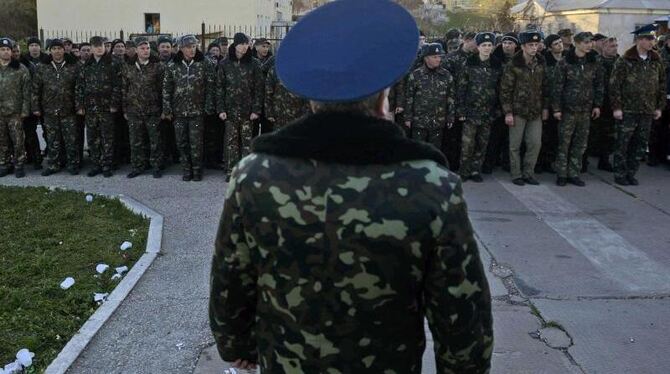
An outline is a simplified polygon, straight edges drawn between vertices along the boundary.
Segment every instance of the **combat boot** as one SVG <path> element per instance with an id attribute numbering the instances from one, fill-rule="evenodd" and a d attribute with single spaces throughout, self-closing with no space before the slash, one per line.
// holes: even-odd
<path id="1" fill-rule="evenodd" d="M 187 182 L 192 180 L 193 179 L 193 175 L 191 170 L 189 169 L 184 169 L 183 172 L 182 180 Z"/>
<path id="2" fill-rule="evenodd" d="M 194 170 L 193 175 L 193 181 L 200 182 L 198 181 L 202 181 L 203 177 L 203 174 L 201 170 Z"/>
<path id="3" fill-rule="evenodd" d="M 25 177 L 25 172 L 23 168 L 24 167 L 17 167 L 15 170 L 15 177 L 17 178 L 21 178 Z"/>
<path id="4" fill-rule="evenodd" d="M 94 177 L 101 173 L 102 173 L 102 171 L 101 169 L 96 167 L 88 172 L 87 175 L 89 177 Z"/>
<path id="5" fill-rule="evenodd" d="M 586 185 L 585 182 L 578 177 L 573 177 L 575 178 L 569 178 L 568 177 L 567 182 L 576 186 L 582 187 Z"/>

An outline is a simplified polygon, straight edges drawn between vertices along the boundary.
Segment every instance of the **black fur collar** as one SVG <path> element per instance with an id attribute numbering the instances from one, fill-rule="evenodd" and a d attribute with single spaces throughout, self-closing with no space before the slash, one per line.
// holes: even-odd
<path id="1" fill-rule="evenodd" d="M 112 55 L 109 53 L 105 53 L 107 54 L 103 55 L 100 61 L 105 64 L 112 64 L 113 62 Z M 87 60 L 85 64 L 86 65 L 91 65 L 96 62 L 95 61 L 95 57 L 92 53 Z"/>
<path id="2" fill-rule="evenodd" d="M 73 65 L 77 63 L 77 60 L 75 56 L 66 53 L 65 55 L 64 53 L 64 59 L 65 63 L 69 65 Z M 49 54 L 42 63 L 49 64 L 53 61 L 53 57 Z"/>
<path id="3" fill-rule="evenodd" d="M 232 62 L 237 62 L 238 60 L 235 50 L 235 45 L 231 44 L 228 49 L 228 56 L 227 60 L 231 61 Z M 245 63 L 252 62 L 253 58 L 252 52 L 252 48 L 249 48 L 245 54 L 241 59 L 239 59 L 240 62 Z"/>
<path id="4" fill-rule="evenodd" d="M 35 63 L 42 63 L 49 62 L 51 56 L 43 52 L 40 52 L 40 56 L 35 59 L 32 58 L 29 53 L 25 53 L 21 55 L 20 60 L 20 62 L 27 66 L 32 62 Z"/>
<path id="5" fill-rule="evenodd" d="M 512 60 L 512 62 L 514 66 L 521 67 L 526 67 L 527 65 L 523 54 L 523 50 L 519 50 L 515 55 Z M 538 64 L 541 65 L 545 64 L 545 60 L 541 53 L 537 53 L 535 56 Z"/>
<path id="6" fill-rule="evenodd" d="M 407 161 L 428 159 L 446 167 L 447 163 L 443 154 L 437 149 L 429 144 L 406 138 L 402 129 L 397 125 L 388 121 L 358 114 L 327 112 L 307 116 L 273 133 L 260 136 L 253 141 L 252 152 L 271 154 L 282 157 L 312 159 L 319 161 L 351 165 L 380 164 L 391 164 Z"/>
<path id="7" fill-rule="evenodd" d="M 159 57 L 156 54 L 152 53 L 151 53 L 149 57 L 149 62 L 152 63 L 160 63 L 161 61 Z M 138 61 L 138 57 L 137 54 L 131 58 L 128 58 L 125 62 L 129 65 L 136 65 L 134 64 Z"/>
<path id="8" fill-rule="evenodd" d="M 633 46 L 625 52 L 623 56 L 626 60 L 637 61 L 641 61 L 636 46 Z M 656 51 L 652 50 L 648 51 L 648 55 L 651 61 L 659 61 L 660 57 Z"/>
<path id="9" fill-rule="evenodd" d="M 478 54 L 472 54 L 467 58 L 466 63 L 467 66 L 481 66 L 482 62 Z M 497 69 L 502 67 L 502 63 L 497 56 L 496 56 L 492 54 L 490 57 L 489 61 L 491 65 L 492 68 Z"/>
<path id="10" fill-rule="evenodd" d="M 503 49 L 502 45 L 498 45 L 495 49 L 492 54 L 492 56 L 496 56 L 499 61 L 503 62 L 507 62 L 510 58 L 507 57 L 504 52 Z M 520 49 L 517 45 L 515 53 L 519 51 Z"/>
<path id="11" fill-rule="evenodd" d="M 551 52 L 551 51 L 548 50 L 543 54 L 547 65 L 548 66 L 552 67 L 557 65 L 559 61 L 560 60 L 557 60 Z"/>
<path id="12" fill-rule="evenodd" d="M 570 49 L 566 56 L 565 57 L 566 63 L 573 65 L 578 63 L 579 58 L 578 58 L 576 54 L 575 49 Z M 586 54 L 585 59 L 586 57 L 586 62 L 590 64 L 595 63 L 597 62 L 597 58 L 598 54 L 594 51 L 590 51 L 590 52 Z"/>
<path id="13" fill-rule="evenodd" d="M 198 62 L 204 61 L 205 57 L 204 55 L 200 50 L 196 50 L 196 53 L 193 59 L 193 61 Z M 176 64 L 178 64 L 182 62 L 184 58 L 183 54 L 180 50 L 174 57 L 172 61 Z"/>
<path id="14" fill-rule="evenodd" d="M 12 58 L 7 66 L 10 68 L 17 70 L 20 69 L 20 68 L 22 64 L 19 60 Z"/>

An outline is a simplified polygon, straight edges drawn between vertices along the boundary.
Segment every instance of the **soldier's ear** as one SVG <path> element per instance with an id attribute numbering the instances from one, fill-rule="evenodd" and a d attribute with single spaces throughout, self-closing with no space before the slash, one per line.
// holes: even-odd
<path id="1" fill-rule="evenodd" d="M 388 96 L 390 90 L 391 89 L 387 88 L 381 92 L 376 95 L 378 95 L 375 104 L 374 111 L 374 115 L 380 118 L 387 119 L 391 118 L 389 111 L 389 107 Z"/>

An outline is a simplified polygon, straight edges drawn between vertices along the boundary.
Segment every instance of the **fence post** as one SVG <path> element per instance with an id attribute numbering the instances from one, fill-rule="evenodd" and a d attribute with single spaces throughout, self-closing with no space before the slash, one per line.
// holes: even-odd
<path id="1" fill-rule="evenodd" d="M 206 28 L 204 21 L 203 21 L 201 25 L 201 51 L 206 51 L 206 45 L 205 38 L 206 32 L 205 28 Z"/>
<path id="2" fill-rule="evenodd" d="M 44 48 L 46 47 L 45 43 L 44 34 L 44 29 L 42 28 L 41 27 L 39 31 L 40 39 L 41 43 L 45 45 L 41 46 Z"/>
<path id="3" fill-rule="evenodd" d="M 121 29 L 119 33 L 119 39 L 122 39 L 120 40 L 125 41 L 124 35 L 124 31 Z"/>

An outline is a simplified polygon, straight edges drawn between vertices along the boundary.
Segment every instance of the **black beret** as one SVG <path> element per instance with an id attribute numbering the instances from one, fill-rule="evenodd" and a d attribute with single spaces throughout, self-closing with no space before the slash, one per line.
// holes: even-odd
<path id="1" fill-rule="evenodd" d="M 48 45 L 49 50 L 50 49 L 57 46 L 60 47 L 64 48 L 64 43 L 62 39 L 56 38 L 57 39 L 52 39 Z"/>
<path id="2" fill-rule="evenodd" d="M 549 47 L 557 40 L 561 40 L 561 37 L 557 34 L 549 34 L 545 39 L 545 44 L 548 48 Z"/>
<path id="3" fill-rule="evenodd" d="M 243 33 L 237 33 L 234 35 L 233 44 L 233 45 L 246 44 L 250 43 L 249 42 L 249 38 Z"/>
<path id="4" fill-rule="evenodd" d="M 41 45 L 41 42 L 39 38 L 32 36 L 34 37 L 31 37 L 27 38 L 27 44 L 28 46 L 32 44 L 36 44 Z"/>

